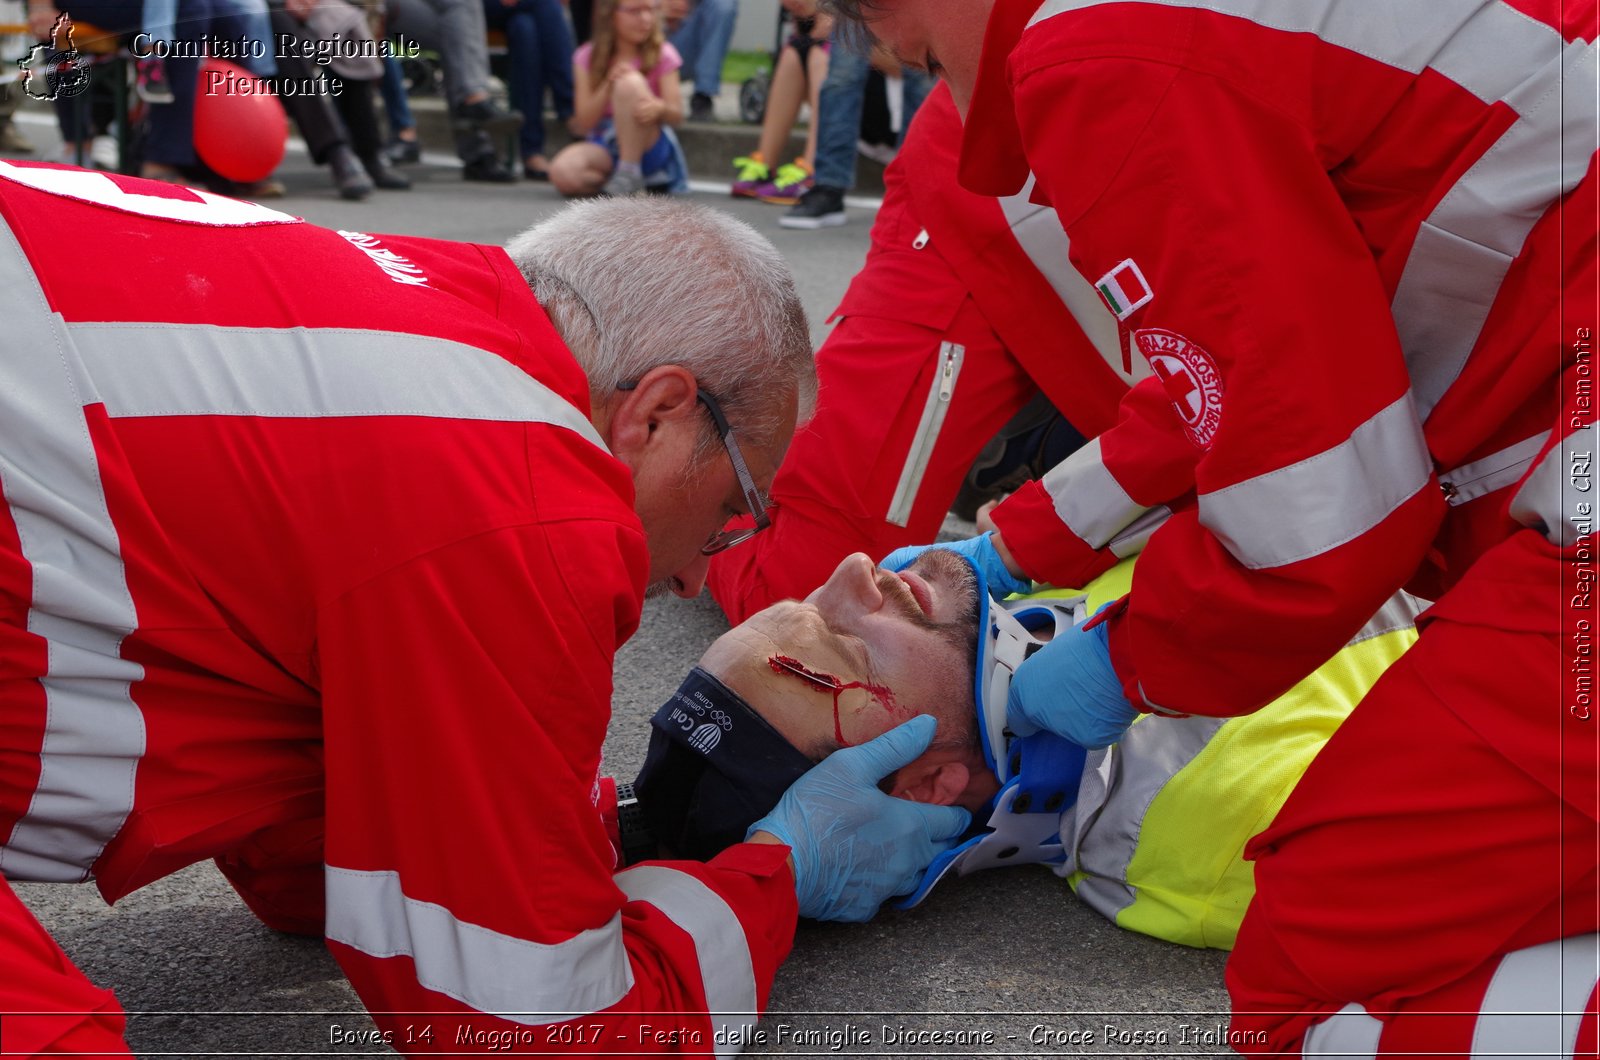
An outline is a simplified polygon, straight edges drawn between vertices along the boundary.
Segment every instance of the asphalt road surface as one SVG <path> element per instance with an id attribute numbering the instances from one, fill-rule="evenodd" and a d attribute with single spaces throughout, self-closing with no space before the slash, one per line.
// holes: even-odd
<path id="1" fill-rule="evenodd" d="M 884 914 L 868 925 L 802 924 L 747 1055 L 849 1056 L 1234 1055 L 1217 1037 L 1226 1020 L 1222 952 L 1192 950 L 1120 930 L 1077 902 L 1064 883 L 1042 868 L 1028 867 L 945 881 L 919 910 Z M 258 924 L 207 862 L 156 883 L 108 909 L 91 886 L 18 885 L 16 889 L 94 983 L 114 989 L 129 1014 L 128 1040 L 141 1056 L 356 1054 L 387 1051 L 349 1044 L 348 1033 L 373 1027 L 321 942 L 281 936 Z M 412 167 L 418 186 L 409 193 L 380 193 L 364 203 L 343 203 L 304 155 L 291 155 L 281 172 L 291 195 L 274 206 L 320 224 L 369 232 L 399 232 L 496 244 L 562 206 L 546 185 L 468 186 L 451 165 Z M 693 602 L 669 598 L 648 603 L 640 631 L 618 656 L 613 723 L 605 750 L 610 773 L 630 779 L 642 761 L 650 716 L 726 623 L 707 596 Z M 818 342 L 827 331 L 824 321 L 865 254 L 872 207 L 854 206 L 847 227 L 796 233 L 777 227 L 779 209 L 707 191 L 694 198 L 730 211 L 768 235 L 793 266 Z M 22 126 L 35 142 L 47 143 L 51 129 L 33 119 Z M 939 1044 L 960 1032 L 979 1044 Z"/>

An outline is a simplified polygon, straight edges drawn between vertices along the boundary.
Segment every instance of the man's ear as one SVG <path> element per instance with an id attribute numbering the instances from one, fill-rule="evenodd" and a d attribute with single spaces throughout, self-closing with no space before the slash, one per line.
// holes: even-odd
<path id="1" fill-rule="evenodd" d="M 655 446 L 663 440 L 660 428 L 689 421 L 698 429 L 697 380 L 687 367 L 675 364 L 657 366 L 644 373 L 633 388 L 615 391 L 607 400 L 602 435 L 613 455 L 636 472 Z"/>
<path id="2" fill-rule="evenodd" d="M 897 771 L 890 793 L 894 797 L 927 804 L 954 805 L 967 789 L 971 776 L 968 766 L 958 761 L 932 762 L 917 760 Z"/>

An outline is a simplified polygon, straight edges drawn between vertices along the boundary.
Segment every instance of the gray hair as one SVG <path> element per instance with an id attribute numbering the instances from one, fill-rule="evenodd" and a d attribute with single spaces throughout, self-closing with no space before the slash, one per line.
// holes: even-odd
<path id="1" fill-rule="evenodd" d="M 506 249 L 587 375 L 595 402 L 603 401 L 618 386 L 661 364 L 682 364 L 716 397 L 741 435 L 762 446 L 771 442 L 790 402 L 803 422 L 815 404 L 817 383 L 807 320 L 788 267 L 771 243 L 746 224 L 708 207 L 653 197 L 577 202 L 512 239 Z M 708 417 L 703 455 L 718 445 Z"/>

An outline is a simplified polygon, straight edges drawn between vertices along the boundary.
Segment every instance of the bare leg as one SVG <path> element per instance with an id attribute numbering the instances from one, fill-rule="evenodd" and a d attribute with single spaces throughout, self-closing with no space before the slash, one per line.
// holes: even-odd
<path id="1" fill-rule="evenodd" d="M 639 164 L 644 153 L 653 146 L 660 135 L 659 122 L 641 123 L 634 117 L 634 105 L 651 93 L 644 76 L 636 70 L 616 79 L 612 90 L 613 120 L 616 133 L 620 163 Z"/>
<path id="2" fill-rule="evenodd" d="M 806 75 L 800 64 L 798 54 L 794 48 L 786 46 L 781 51 L 769 90 L 760 143 L 761 156 L 768 166 L 774 169 L 785 161 L 782 156 L 797 118 L 800 106 L 806 95 Z"/>
<path id="3" fill-rule="evenodd" d="M 589 196 L 597 194 L 611 173 L 612 165 L 609 152 L 597 144 L 582 142 L 568 145 L 555 155 L 550 164 L 551 183 L 561 194 L 569 196 Z"/>

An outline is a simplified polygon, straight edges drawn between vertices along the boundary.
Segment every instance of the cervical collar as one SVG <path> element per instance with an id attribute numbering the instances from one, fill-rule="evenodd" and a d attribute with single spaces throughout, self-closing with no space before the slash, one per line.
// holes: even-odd
<path id="1" fill-rule="evenodd" d="M 1016 737 L 1006 727 L 1007 697 L 1012 676 L 1020 664 L 1054 636 L 1068 634 L 1089 615 L 1086 597 L 1026 598 L 999 603 L 989 599 L 981 571 L 977 571 L 979 599 L 989 600 L 987 622 L 979 632 L 974 687 L 978 732 L 986 762 L 1002 786 L 991 802 L 984 832 L 935 858 L 913 894 L 895 901 L 897 908 L 910 908 L 920 903 L 939 880 L 952 871 L 959 875 L 992 867 L 1029 863 L 1061 864 L 1066 856 L 1059 831 L 1063 815 L 1075 804 L 1086 757 L 1085 748 L 1045 731 L 1026 737 Z"/>

